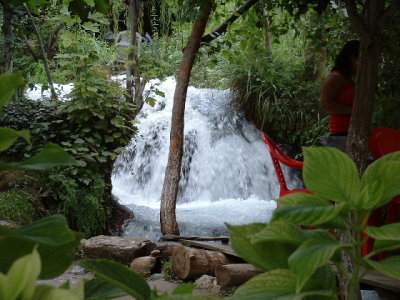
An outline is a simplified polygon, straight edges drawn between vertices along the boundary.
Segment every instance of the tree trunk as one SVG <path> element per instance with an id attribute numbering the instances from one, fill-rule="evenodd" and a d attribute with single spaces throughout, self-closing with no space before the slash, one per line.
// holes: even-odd
<path id="1" fill-rule="evenodd" d="M 229 286 L 237 286 L 241 285 L 257 275 L 261 274 L 262 270 L 259 269 L 250 264 L 228 264 L 222 265 L 217 267 L 215 273 L 217 284 L 224 287 Z"/>
<path id="2" fill-rule="evenodd" d="M 164 235 L 168 234 L 179 235 L 179 228 L 176 219 L 175 211 L 181 173 L 181 166 L 183 151 L 184 127 L 184 114 L 186 97 L 192 68 L 196 54 L 200 46 L 200 42 L 201 38 L 204 33 L 214 1 L 203 1 L 200 10 L 199 14 L 194 23 L 191 35 L 185 48 L 180 66 L 177 83 L 174 96 L 174 101 L 172 113 L 170 140 L 169 155 L 165 175 L 161 198 L 160 216 L 161 230 Z"/>
<path id="3" fill-rule="evenodd" d="M 218 266 L 229 264 L 231 261 L 223 253 L 216 251 L 205 250 L 181 246 L 175 250 L 172 257 L 172 262 L 174 274 L 179 278 L 184 280 L 191 279 L 204 274 L 215 276 L 215 271 Z"/>
<path id="4" fill-rule="evenodd" d="M 135 116 L 139 113 L 142 108 L 144 103 L 143 98 L 143 93 L 146 83 L 141 77 L 139 57 L 139 43 L 136 34 L 138 31 L 138 13 L 140 9 L 140 1 L 135 0 L 131 0 L 129 5 L 130 27 L 130 47 L 128 56 L 127 81 L 127 101 L 131 102 L 135 104 Z"/>
<path id="5" fill-rule="evenodd" d="M 268 11 L 263 2 L 260 2 L 260 4 L 258 7 L 257 11 L 260 19 L 262 23 L 264 34 L 264 47 L 266 51 L 267 56 L 271 56 L 272 52 L 272 36 L 270 28 L 270 24 L 269 15 Z"/>
<path id="6" fill-rule="evenodd" d="M 53 82 L 48 62 L 47 55 L 45 50 L 43 41 L 40 33 L 38 29 L 31 13 L 29 9 L 25 4 L 24 6 L 33 27 L 35 33 L 37 37 L 41 56 L 42 59 L 44 64 L 45 70 L 47 77 L 51 93 L 51 97 L 56 100 L 58 98 L 54 88 Z"/>
<path id="7" fill-rule="evenodd" d="M 1 61 L 0 68 L 0 73 L 12 73 L 13 66 L 14 38 L 14 30 L 13 21 L 15 18 L 13 11 L 7 4 L 1 2 L 3 10 L 3 22 L 2 27 L 3 43 L 2 56 L 0 57 Z"/>
<path id="8" fill-rule="evenodd" d="M 393 15 L 399 8 L 399 1 L 395 0 L 390 1 L 391 5 L 385 10 L 386 1 L 378 0 L 374 0 L 366 1 L 363 8 L 363 15 L 360 14 L 357 9 L 359 2 L 354 0 L 344 0 L 349 17 L 360 38 L 360 50 L 358 62 L 358 68 L 356 84 L 356 92 L 346 147 L 346 151 L 355 163 L 360 173 L 363 173 L 367 165 L 368 151 L 369 135 L 372 119 L 373 109 L 377 84 L 377 78 L 380 50 L 384 26 Z M 360 299 L 359 287 L 350 287 L 348 282 L 342 276 L 339 281 L 339 286 L 342 299 Z M 351 273 L 354 269 L 354 260 L 349 256 L 343 255 L 342 261 L 346 271 Z M 348 218 L 348 224 L 352 224 L 354 216 L 351 213 Z"/>

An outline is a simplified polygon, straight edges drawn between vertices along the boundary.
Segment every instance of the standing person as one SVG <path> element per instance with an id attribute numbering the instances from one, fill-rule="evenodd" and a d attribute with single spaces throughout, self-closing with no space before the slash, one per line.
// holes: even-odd
<path id="1" fill-rule="evenodd" d="M 355 93 L 355 83 L 353 79 L 357 72 L 357 62 L 360 42 L 357 40 L 351 40 L 345 44 L 335 59 L 335 64 L 331 72 L 325 80 L 323 86 L 320 101 L 320 105 L 322 109 L 329 113 L 329 130 L 330 136 L 339 136 L 343 138 L 330 138 L 326 139 L 326 146 L 335 146 L 344 151 L 346 141 L 345 137 L 347 136 Z M 336 145 L 331 144 L 333 141 Z"/>

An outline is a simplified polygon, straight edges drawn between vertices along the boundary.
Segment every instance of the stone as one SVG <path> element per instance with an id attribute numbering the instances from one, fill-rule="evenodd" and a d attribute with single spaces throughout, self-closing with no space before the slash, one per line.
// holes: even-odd
<path id="1" fill-rule="evenodd" d="M 212 276 L 207 275 L 203 275 L 197 279 L 194 283 L 196 284 L 197 288 L 204 289 L 212 289 L 216 284 L 216 278 Z"/>
<path id="2" fill-rule="evenodd" d="M 106 236 L 102 235 L 86 239 L 82 239 L 78 251 L 81 256 L 87 258 L 101 258 L 113 260 L 125 264 L 129 264 L 134 259 L 145 255 L 150 247 L 154 247 L 154 245 L 148 238 L 125 238 L 113 236 Z"/>

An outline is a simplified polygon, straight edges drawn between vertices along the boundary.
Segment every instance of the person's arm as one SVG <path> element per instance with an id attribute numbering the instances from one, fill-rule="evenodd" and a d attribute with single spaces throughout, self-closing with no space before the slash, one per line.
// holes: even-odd
<path id="1" fill-rule="evenodd" d="M 338 75 L 334 74 L 330 74 L 326 79 L 323 85 L 322 93 L 321 94 L 320 105 L 323 110 L 329 113 L 340 115 L 350 115 L 352 110 L 352 106 L 347 106 L 340 103 L 337 100 L 341 87 L 345 79 Z"/>

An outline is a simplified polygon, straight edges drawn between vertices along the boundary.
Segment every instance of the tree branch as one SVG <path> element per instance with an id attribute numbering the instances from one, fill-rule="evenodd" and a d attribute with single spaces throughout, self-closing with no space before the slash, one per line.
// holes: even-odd
<path id="1" fill-rule="evenodd" d="M 40 56 L 36 54 L 34 50 L 30 44 L 28 40 L 24 34 L 21 35 L 21 36 L 25 44 L 26 45 L 29 52 L 35 61 L 36 62 L 38 61 L 39 57 Z"/>
<path id="2" fill-rule="evenodd" d="M 32 25 L 38 40 L 39 46 L 39 47 L 45 68 L 46 73 L 48 80 L 49 85 L 51 92 L 52 97 L 53 99 L 57 99 L 57 95 L 55 91 L 52 79 L 48 62 L 42 38 L 40 33 L 35 23 L 32 15 L 28 7 L 27 7 L 25 3 L 24 6 Z"/>
<path id="3" fill-rule="evenodd" d="M 55 51 L 54 47 L 58 37 L 58 35 L 61 30 L 65 25 L 67 23 L 63 22 L 59 24 L 52 33 L 49 39 L 48 44 L 48 55 L 49 57 L 53 57 L 54 55 L 54 51 Z"/>
<path id="4" fill-rule="evenodd" d="M 206 35 L 201 38 L 201 43 L 208 43 L 215 39 L 225 32 L 226 32 L 228 26 L 231 24 L 248 10 L 255 4 L 260 0 L 248 0 L 244 5 L 237 10 L 224 22 L 211 33 Z"/>

